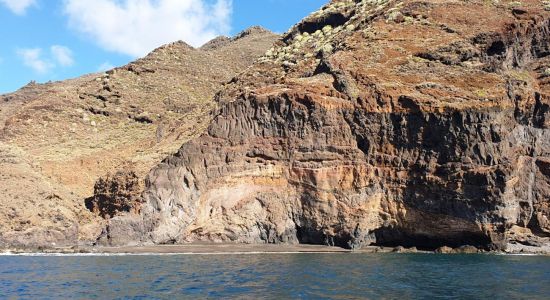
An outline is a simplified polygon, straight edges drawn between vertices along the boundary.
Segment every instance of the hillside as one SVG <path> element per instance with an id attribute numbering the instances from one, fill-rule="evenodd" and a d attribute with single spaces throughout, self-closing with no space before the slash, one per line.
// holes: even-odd
<path id="1" fill-rule="evenodd" d="M 0 96 L 0 194 L 0 244 L 15 245 L 49 246 L 53 243 L 75 245 L 78 239 L 93 241 L 102 230 L 102 219 L 91 213 L 84 207 L 85 199 L 93 195 L 95 182 L 100 178 L 111 179 L 118 170 L 124 169 L 124 175 L 133 178 L 137 187 L 142 187 L 145 174 L 164 157 L 176 151 L 185 141 L 201 133 L 208 125 L 211 118 L 210 112 L 217 106 L 212 97 L 223 85 L 245 69 L 271 46 L 278 36 L 258 27 L 253 27 L 232 38 L 220 37 L 197 49 L 191 47 L 181 41 L 158 48 L 144 58 L 102 74 L 92 74 L 66 81 L 41 84 L 31 83 L 14 93 Z"/>
<path id="2" fill-rule="evenodd" d="M 149 173 L 142 205 L 138 211 L 110 218 L 103 242 L 110 244 L 147 243 L 182 243 L 200 241 L 259 243 L 309 243 L 335 245 L 357 249 L 367 245 L 410 246 L 431 249 L 443 246 L 471 245 L 486 250 L 520 249 L 531 252 L 549 246 L 550 156 L 550 13 L 548 3 L 539 1 L 440 1 L 334 0 L 295 26 L 253 66 L 233 80 L 215 97 L 219 106 L 213 120 L 203 135 L 193 138 Z"/>

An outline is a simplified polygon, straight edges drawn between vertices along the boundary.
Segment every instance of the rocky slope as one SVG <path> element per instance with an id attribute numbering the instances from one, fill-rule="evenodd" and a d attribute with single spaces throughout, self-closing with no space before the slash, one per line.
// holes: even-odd
<path id="1" fill-rule="evenodd" d="M 112 199 L 121 193 L 109 193 L 108 189 L 121 190 L 117 183 L 123 180 L 128 193 L 123 197 L 139 202 L 139 194 L 144 185 L 144 177 L 151 168 L 169 154 L 174 152 L 188 139 L 204 131 L 211 118 L 210 112 L 216 107 L 213 97 L 223 84 L 245 69 L 268 49 L 279 36 L 257 27 L 246 30 L 234 38 L 218 38 L 196 50 L 181 41 L 161 47 L 144 58 L 102 74 L 93 74 L 67 81 L 42 84 L 31 84 L 14 93 L 0 96 L 0 246 L 29 246 L 74 245 L 81 241 L 94 241 L 103 229 L 103 216 L 114 215 L 113 211 L 133 211 L 126 205 L 114 205 L 108 211 L 99 211 L 93 192 L 103 191 Z M 138 198 L 130 198 L 136 190 Z M 84 204 L 96 213 L 91 213 Z"/>
<path id="2" fill-rule="evenodd" d="M 182 243 L 196 241 L 226 241 L 252 243 L 313 243 L 358 248 L 368 245 L 400 245 L 434 249 L 441 246 L 471 245 L 486 249 L 504 249 L 509 245 L 530 247 L 547 245 L 550 234 L 550 3 L 538 1 L 440 1 L 334 0 L 289 30 L 280 42 L 248 70 L 233 80 L 215 97 L 219 105 L 214 119 L 204 134 L 188 142 L 149 173 L 139 213 L 112 217 L 99 242 L 112 244 L 145 243 Z"/>

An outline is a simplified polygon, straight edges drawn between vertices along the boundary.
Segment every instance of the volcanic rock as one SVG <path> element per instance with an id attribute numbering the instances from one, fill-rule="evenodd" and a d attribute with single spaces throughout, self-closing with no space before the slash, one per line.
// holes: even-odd
<path id="1" fill-rule="evenodd" d="M 526 0 L 518 7 L 506 1 L 440 1 L 334 0 L 292 28 L 256 63 L 231 81 L 216 97 L 218 108 L 206 132 L 186 143 L 148 174 L 141 213 L 143 232 L 142 241 L 162 244 L 201 241 L 225 241 L 249 243 L 308 243 L 334 245 L 356 249 L 369 245 L 417 247 L 435 249 L 444 245 L 455 247 L 469 245 L 485 249 L 504 249 L 509 239 L 508 231 L 514 226 L 528 228 L 536 237 L 548 242 L 550 185 L 549 163 L 550 157 L 550 79 L 543 74 L 550 62 L 550 13 L 544 9 L 540 1 Z"/>
<path id="2" fill-rule="evenodd" d="M 133 171 L 119 171 L 112 176 L 108 175 L 104 178 L 100 178 L 96 183 L 94 189 L 94 196 L 86 200 L 86 207 L 91 211 L 99 215 L 104 218 L 110 218 L 122 212 L 129 212 L 138 214 L 140 209 L 141 193 L 142 189 L 139 177 Z"/>

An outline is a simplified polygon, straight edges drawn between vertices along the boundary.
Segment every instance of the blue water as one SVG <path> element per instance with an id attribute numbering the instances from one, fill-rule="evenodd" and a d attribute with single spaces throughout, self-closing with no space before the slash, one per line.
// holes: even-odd
<path id="1" fill-rule="evenodd" d="M 550 257 L 522 256 L 407 254 L 250 254 L 246 255 L 183 255 L 161 256 L 90 256 L 38 257 L 0 256 L 0 298 L 47 299 L 194 299 L 198 298 L 291 299 L 301 298 L 314 299 L 540 299 L 550 299 Z"/>

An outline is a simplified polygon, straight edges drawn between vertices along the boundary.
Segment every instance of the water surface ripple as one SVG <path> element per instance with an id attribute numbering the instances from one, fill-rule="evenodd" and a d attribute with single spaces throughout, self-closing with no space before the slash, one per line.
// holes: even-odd
<path id="1" fill-rule="evenodd" d="M 0 256 L 0 298 L 55 299 L 194 299 L 198 298 L 281 299 L 455 299 L 550 299 L 550 257 L 527 256 L 470 255 L 401 254 L 359 254 L 273 254 L 217 255 L 68 256 L 60 257 L 24 256 Z"/>

